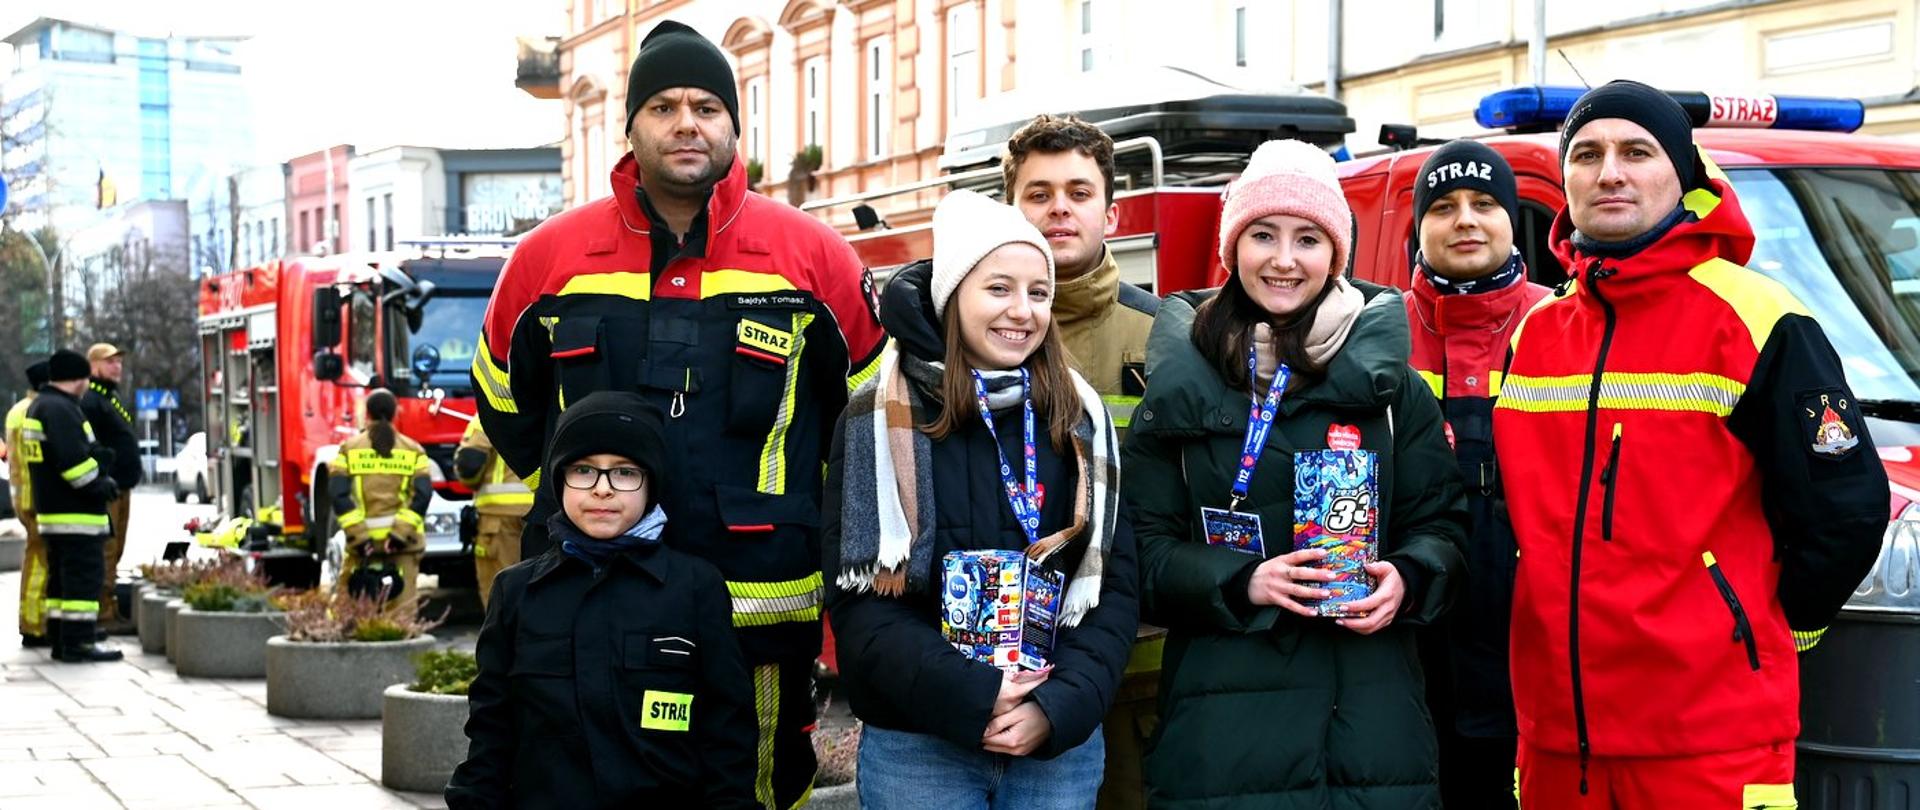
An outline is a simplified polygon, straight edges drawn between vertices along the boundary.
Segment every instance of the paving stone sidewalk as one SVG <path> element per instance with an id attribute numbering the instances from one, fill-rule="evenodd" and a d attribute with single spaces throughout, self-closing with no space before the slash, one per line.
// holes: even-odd
<path id="1" fill-rule="evenodd" d="M 21 650 L 16 629 L 19 573 L 0 573 L 0 701 L 0 807 L 8 810 L 122 808 L 257 808 L 277 810 L 367 808 L 445 808 L 439 795 L 393 792 L 380 786 L 381 721 L 298 721 L 268 715 L 264 681 L 180 678 L 162 656 L 141 654 L 136 638 L 116 637 L 110 642 L 127 653 L 125 662 L 71 666 L 53 662 L 46 650 Z"/>

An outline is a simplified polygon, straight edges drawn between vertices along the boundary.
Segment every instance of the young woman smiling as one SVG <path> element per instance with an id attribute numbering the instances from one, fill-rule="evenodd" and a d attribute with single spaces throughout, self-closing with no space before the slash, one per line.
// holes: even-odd
<path id="1" fill-rule="evenodd" d="M 1125 491 L 1140 539 L 1143 619 L 1170 628 L 1163 660 L 1159 731 L 1144 764 L 1150 805 L 1169 808 L 1438 808 L 1434 732 L 1425 709 L 1412 628 L 1441 616 L 1461 584 L 1466 523 L 1461 485 L 1434 396 L 1408 365 L 1409 331 L 1399 293 L 1347 278 L 1352 220 L 1327 153 L 1299 141 L 1262 144 L 1224 198 L 1219 254 L 1230 275 L 1221 290 L 1177 294 L 1164 300 L 1149 340 L 1147 389 L 1127 442 Z M 1325 455 L 1296 460 L 1296 454 L 1329 450 L 1368 450 L 1377 466 L 1368 500 L 1378 560 L 1363 567 L 1373 581 L 1371 595 L 1347 604 L 1345 617 L 1325 618 L 1313 603 L 1331 594 L 1323 549 L 1295 550 L 1296 465 L 1324 476 Z"/>
<path id="2" fill-rule="evenodd" d="M 828 613 L 837 638 L 842 676 L 855 714 L 865 721 L 859 763 L 862 807 L 1091 808 L 1104 770 L 1099 724 L 1115 694 L 1137 626 L 1132 530 L 1118 510 L 1117 441 L 1099 394 L 1069 368 L 1051 313 L 1055 273 L 1045 240 L 1016 210 L 963 189 L 945 197 L 934 212 L 934 258 L 896 274 L 881 302 L 881 322 L 895 341 L 882 356 L 877 376 L 855 392 L 836 432 L 822 516 Z M 1059 578 L 1058 630 L 1047 668 L 1002 670 L 964 655 L 944 637 L 941 620 L 942 561 L 950 552 L 1010 550 Z"/>

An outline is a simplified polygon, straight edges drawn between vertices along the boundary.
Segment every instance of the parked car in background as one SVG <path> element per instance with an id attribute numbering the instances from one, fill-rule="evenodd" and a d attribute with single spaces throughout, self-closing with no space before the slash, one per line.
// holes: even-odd
<path id="1" fill-rule="evenodd" d="M 176 502 L 184 504 L 190 495 L 197 497 L 199 503 L 205 504 L 210 502 L 206 479 L 208 468 L 206 453 L 206 436 L 204 432 L 196 432 L 185 441 L 175 455 L 173 466 L 174 476 L 173 491 Z"/>

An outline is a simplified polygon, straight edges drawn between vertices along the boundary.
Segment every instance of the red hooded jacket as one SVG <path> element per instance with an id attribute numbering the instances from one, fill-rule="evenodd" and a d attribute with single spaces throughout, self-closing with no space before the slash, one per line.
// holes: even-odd
<path id="1" fill-rule="evenodd" d="M 1753 233 L 1729 184 L 1715 173 L 1707 188 L 1689 192 L 1681 202 L 1689 214 L 1656 242 L 1625 258 L 1597 258 L 1577 249 L 1565 210 L 1553 225 L 1555 252 L 1572 271 L 1572 281 L 1533 310 L 1518 330 L 1494 421 L 1497 453 L 1520 553 L 1512 621 L 1512 676 L 1520 735 L 1532 746 L 1583 756 L 1689 756 L 1792 740 L 1799 731 L 1796 631 L 1818 631 L 1844 602 L 1876 557 L 1887 516 L 1887 482 L 1833 348 L 1803 305 L 1779 283 L 1744 267 L 1754 245 Z M 1840 425 L 1822 425 L 1821 408 L 1832 407 Z"/>

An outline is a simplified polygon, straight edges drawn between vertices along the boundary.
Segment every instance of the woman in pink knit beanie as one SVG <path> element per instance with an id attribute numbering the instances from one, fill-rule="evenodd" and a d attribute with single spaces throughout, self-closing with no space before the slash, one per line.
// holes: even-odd
<path id="1" fill-rule="evenodd" d="M 1467 524 L 1460 478 L 1434 394 L 1409 366 L 1409 329 L 1398 292 L 1349 278 L 1353 222 L 1329 155 L 1309 143 L 1275 140 L 1259 147 L 1223 199 L 1219 253 L 1231 276 L 1220 290 L 1179 293 L 1162 302 L 1149 342 L 1148 383 L 1123 455 L 1122 491 L 1132 511 L 1141 560 L 1142 620 L 1169 628 L 1163 665 L 1159 729 L 1143 764 L 1150 806 L 1172 808 L 1438 808 L 1435 735 L 1426 711 L 1413 628 L 1439 619 L 1462 584 Z"/>

